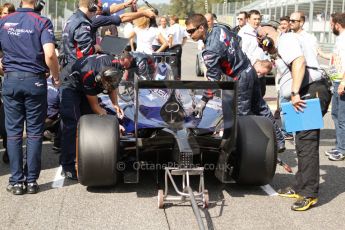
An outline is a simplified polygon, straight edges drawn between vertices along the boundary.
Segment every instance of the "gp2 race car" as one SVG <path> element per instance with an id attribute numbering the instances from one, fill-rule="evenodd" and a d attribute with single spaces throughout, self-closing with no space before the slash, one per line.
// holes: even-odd
<path id="1" fill-rule="evenodd" d="M 190 200 L 194 211 L 198 201 L 204 207 L 208 207 L 208 192 L 205 188 L 204 181 L 204 165 L 208 163 L 207 156 L 211 156 L 217 160 L 213 169 L 216 177 L 222 183 L 228 183 L 234 180 L 238 183 L 249 185 L 265 185 L 271 181 L 275 173 L 277 158 L 277 151 L 274 128 L 271 121 L 264 117 L 252 116 L 237 117 L 237 82 L 183 81 L 175 81 L 169 80 L 169 71 L 160 71 L 155 79 L 141 80 L 138 76 L 132 82 L 124 81 L 120 83 L 119 90 L 120 105 L 125 115 L 121 122 L 125 128 L 126 132 L 120 136 L 119 127 L 119 121 L 115 115 L 109 115 L 101 116 L 94 114 L 82 116 L 79 121 L 77 135 L 77 169 L 79 182 L 85 186 L 115 186 L 123 175 L 124 183 L 138 183 L 141 166 L 151 162 L 153 154 L 156 160 L 155 164 L 161 164 L 165 159 L 165 191 L 158 190 L 158 207 L 162 208 L 166 201 L 178 201 Z M 198 117 L 193 114 L 195 106 L 201 99 L 203 92 L 209 89 L 216 90 L 215 96 L 207 104 L 202 116 Z M 199 189 L 195 193 L 190 186 L 190 176 L 199 176 Z M 114 112 L 108 98 L 104 95 L 100 97 L 103 105 L 110 113 Z M 172 54 L 159 53 L 154 55 L 162 60 L 160 68 L 167 65 L 165 59 Z M 169 180 L 179 196 L 168 196 L 168 188 Z M 182 176 L 182 189 L 179 189 L 175 182 L 175 176 Z M 162 72 L 167 72 L 166 76 L 162 76 Z"/>

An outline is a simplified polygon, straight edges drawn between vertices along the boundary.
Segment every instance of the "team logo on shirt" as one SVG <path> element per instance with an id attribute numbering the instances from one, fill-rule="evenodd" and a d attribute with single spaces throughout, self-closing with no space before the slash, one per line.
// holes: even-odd
<path id="1" fill-rule="evenodd" d="M 226 46 L 229 46 L 230 45 L 230 41 L 227 36 L 223 29 L 221 29 L 220 40 L 220 41 L 224 42 Z"/>
<path id="2" fill-rule="evenodd" d="M 52 29 L 49 29 L 47 30 L 50 35 L 54 35 L 54 33 Z"/>
<path id="3" fill-rule="evenodd" d="M 18 25 L 18 23 L 16 23 L 6 22 L 3 27 L 3 29 L 9 30 L 7 29 L 12 28 Z"/>
<path id="4" fill-rule="evenodd" d="M 39 82 L 37 82 L 36 81 L 35 86 L 40 87 L 45 85 Z"/>
<path id="5" fill-rule="evenodd" d="M 7 30 L 9 35 L 16 36 L 20 36 L 22 33 L 31 34 L 33 33 L 33 30 L 20 28 L 14 28 L 19 24 L 17 23 L 6 22 L 3 27 L 6 31 Z"/>

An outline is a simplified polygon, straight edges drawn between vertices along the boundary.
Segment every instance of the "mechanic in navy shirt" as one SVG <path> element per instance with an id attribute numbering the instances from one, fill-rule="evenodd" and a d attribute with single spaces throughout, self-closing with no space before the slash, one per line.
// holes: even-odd
<path id="1" fill-rule="evenodd" d="M 60 89 L 60 96 L 61 100 L 60 109 L 60 113 L 63 125 L 62 124 L 61 155 L 60 162 L 63 168 L 62 174 L 65 178 L 77 180 L 75 168 L 76 147 L 76 136 L 77 124 L 81 115 L 94 113 L 97 114 L 107 114 L 106 110 L 99 105 L 97 94 L 104 92 L 105 89 L 111 100 L 119 118 L 123 117 L 123 112 L 118 105 L 116 90 L 121 79 L 123 72 L 117 60 L 114 60 L 114 57 L 110 55 L 96 55 L 91 55 L 78 60 L 73 65 L 69 65 L 65 68 L 71 74 L 67 75 L 61 75 L 62 81 L 62 85 Z"/>
<path id="2" fill-rule="evenodd" d="M 96 15 L 98 0 L 79 0 L 79 8 L 67 21 L 63 31 L 62 38 L 61 62 L 60 63 L 63 67 L 70 63 L 85 56 L 94 54 L 102 50 L 96 43 L 96 32 L 99 27 L 113 24 L 118 26 L 122 22 L 128 22 L 140 17 L 154 17 L 155 15 L 152 10 L 148 10 L 140 12 L 124 13 L 119 16 L 117 15 L 109 15 L 115 12 L 130 6 L 136 3 L 136 0 L 130 0 L 125 3 L 119 5 L 113 4 L 108 8 L 103 8 L 103 15 Z"/>
<path id="3" fill-rule="evenodd" d="M 124 76 L 123 76 L 125 80 L 130 81 L 134 81 L 134 74 L 135 74 L 141 78 L 147 80 L 152 80 L 156 77 L 154 75 L 156 72 L 156 66 L 154 58 L 150 55 L 142 52 L 132 52 L 124 51 L 124 54 L 118 60 L 118 61 L 121 65 L 121 67 L 125 69 Z"/>
<path id="4" fill-rule="evenodd" d="M 50 70 L 55 87 L 59 85 L 58 61 L 55 52 L 55 39 L 53 31 L 53 26 L 50 20 L 40 15 L 34 11 L 35 0 L 22 0 L 22 8 L 18 8 L 16 12 L 1 19 L 0 24 L 0 44 L 4 55 L 2 60 L 3 68 L 5 74 L 3 86 L 3 96 L 5 112 L 5 123 L 7 134 L 7 145 L 10 162 L 10 168 L 11 174 L 9 181 L 8 191 L 16 195 L 21 195 L 26 192 L 32 194 L 37 193 L 39 188 L 37 182 L 41 168 L 41 157 L 44 123 L 47 113 L 47 88 L 46 73 Z M 26 123 L 27 141 L 27 170 L 23 170 L 23 159 L 22 142 L 24 123 Z"/>
<path id="5" fill-rule="evenodd" d="M 228 80 L 233 79 L 239 81 L 238 100 L 238 114 L 242 116 L 243 115 L 255 114 L 269 118 L 273 123 L 277 137 L 278 151 L 281 152 L 285 150 L 285 141 L 281 131 L 274 118 L 267 104 L 264 100 L 261 93 L 259 81 L 255 70 L 247 57 L 242 51 L 239 44 L 237 36 L 221 25 L 215 24 L 213 28 L 208 28 L 207 21 L 203 15 L 199 14 L 194 14 L 187 19 L 186 23 L 187 31 L 193 40 L 203 39 L 205 44 L 205 48 L 202 53 L 207 70 L 206 76 L 211 81 L 220 80 L 222 75 L 227 76 Z M 209 99 L 213 97 L 213 92 L 205 92 L 201 100 L 197 105 L 195 111 L 196 116 L 201 115 Z M 226 139 L 228 134 L 226 127 L 231 124 L 224 123 L 225 128 L 224 133 Z M 223 109 L 224 118 L 231 115 L 227 113 L 228 109 Z M 225 120 L 231 121 L 231 117 L 229 118 Z"/>

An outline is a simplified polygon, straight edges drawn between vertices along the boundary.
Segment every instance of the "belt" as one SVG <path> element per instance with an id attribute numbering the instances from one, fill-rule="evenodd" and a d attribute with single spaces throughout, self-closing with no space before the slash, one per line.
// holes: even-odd
<path id="1" fill-rule="evenodd" d="M 6 71 L 5 76 L 10 77 L 29 77 L 36 76 L 44 78 L 46 78 L 46 74 L 44 73 L 37 73 L 27 72 L 23 72 L 17 71 L 19 72 L 7 72 Z"/>

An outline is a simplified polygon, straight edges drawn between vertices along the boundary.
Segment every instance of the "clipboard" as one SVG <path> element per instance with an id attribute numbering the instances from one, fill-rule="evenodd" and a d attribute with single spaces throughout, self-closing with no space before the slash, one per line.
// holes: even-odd
<path id="1" fill-rule="evenodd" d="M 311 99 L 305 100 L 306 106 L 303 110 L 303 112 L 296 112 L 293 106 L 290 102 L 284 103 L 281 104 L 282 112 L 282 124 L 286 131 L 289 132 L 303 131 L 315 129 L 320 129 L 324 127 L 320 103 L 319 98 L 315 98 Z"/>

